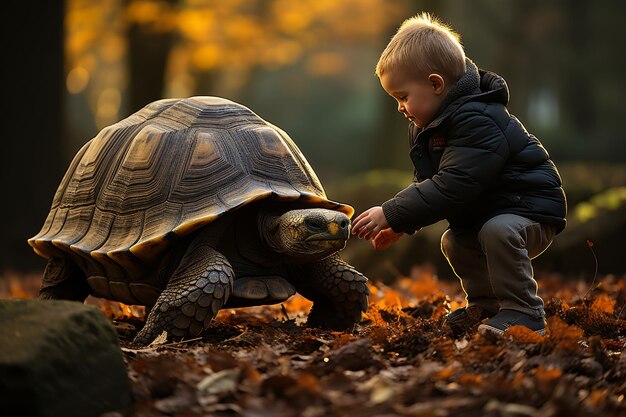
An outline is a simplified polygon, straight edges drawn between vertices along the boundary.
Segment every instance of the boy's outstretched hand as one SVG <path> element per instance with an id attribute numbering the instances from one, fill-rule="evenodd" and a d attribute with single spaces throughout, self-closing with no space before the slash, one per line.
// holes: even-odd
<path id="1" fill-rule="evenodd" d="M 352 224 L 352 234 L 356 235 L 361 239 L 371 239 L 378 235 L 379 232 L 390 227 L 383 213 L 382 207 L 376 206 L 365 211 L 355 218 Z"/>
<path id="2" fill-rule="evenodd" d="M 398 233 L 394 232 L 391 228 L 387 228 L 382 230 L 376 235 L 372 241 L 372 245 L 375 250 L 384 250 L 388 248 L 398 241 L 404 233 Z"/>

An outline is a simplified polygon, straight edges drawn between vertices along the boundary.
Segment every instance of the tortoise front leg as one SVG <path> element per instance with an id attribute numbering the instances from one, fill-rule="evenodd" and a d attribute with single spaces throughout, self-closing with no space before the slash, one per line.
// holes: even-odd
<path id="1" fill-rule="evenodd" d="M 296 289 L 304 296 L 314 302 L 306 324 L 339 330 L 351 329 L 356 324 L 360 322 L 362 313 L 366 312 L 368 308 L 368 299 L 370 292 L 366 284 L 367 278 L 353 267 L 344 261 L 337 254 L 323 260 L 309 264 L 297 266 L 299 274 L 293 281 L 296 285 Z"/>
<path id="2" fill-rule="evenodd" d="M 175 272 L 148 315 L 144 328 L 138 333 L 133 342 L 134 345 L 145 346 L 151 342 L 165 330 L 169 338 L 196 337 L 203 331 L 226 302 L 232 290 L 234 275 L 231 265 L 223 255 L 204 242 L 199 242 L 190 246 Z"/>

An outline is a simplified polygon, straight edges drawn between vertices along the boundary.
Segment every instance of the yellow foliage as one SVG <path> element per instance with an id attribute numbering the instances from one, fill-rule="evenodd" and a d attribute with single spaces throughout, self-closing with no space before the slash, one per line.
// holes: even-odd
<path id="1" fill-rule="evenodd" d="M 247 16 L 236 16 L 231 18 L 224 27 L 224 32 L 228 39 L 237 42 L 247 43 L 252 41 L 256 38 L 263 36 L 263 29 L 255 17 Z"/>
<path id="2" fill-rule="evenodd" d="M 287 34 L 294 34 L 303 30 L 311 23 L 311 16 L 304 11 L 300 2 L 286 1 L 276 1 L 274 9 L 274 17 L 276 20 L 276 25 L 279 30 Z"/>
<path id="3" fill-rule="evenodd" d="M 575 217 L 582 223 L 584 223 L 596 217 L 597 215 L 597 209 L 594 205 L 587 202 L 583 202 L 578 204 L 575 208 L 574 213 Z"/>
<path id="4" fill-rule="evenodd" d="M 582 223 L 592 220 L 597 217 L 601 210 L 617 210 L 626 206 L 626 187 L 615 187 L 598 194 L 593 197 L 588 201 L 579 203 L 574 209 L 575 218 Z"/>
<path id="5" fill-rule="evenodd" d="M 113 62 L 121 60 L 126 52 L 127 46 L 126 40 L 118 34 L 109 34 L 102 39 L 100 47 L 100 51 L 102 58 L 106 61 Z"/>
<path id="6" fill-rule="evenodd" d="M 307 63 L 307 69 L 311 74 L 321 76 L 337 75 L 345 72 L 348 66 L 345 57 L 337 53 L 318 53 L 310 57 Z"/>
<path id="7" fill-rule="evenodd" d="M 66 87 L 68 91 L 72 94 L 76 94 L 82 92 L 86 88 L 89 81 L 89 72 L 85 68 L 81 67 L 74 67 L 68 74 L 66 80 Z"/>
<path id="8" fill-rule="evenodd" d="M 74 62 L 103 39 L 113 26 L 123 30 L 130 25 L 137 25 L 158 32 L 173 32 L 180 35 L 179 45 L 190 47 L 195 51 L 195 58 L 188 62 L 200 71 L 230 65 L 229 56 L 249 67 L 257 66 L 278 67 L 291 64 L 302 58 L 304 50 L 314 53 L 307 65 L 314 75 L 335 75 L 344 71 L 346 66 L 344 58 L 318 49 L 356 39 L 376 38 L 398 22 L 405 13 L 406 2 L 389 3 L 382 0 L 306 0 L 228 1 L 188 0 L 175 7 L 163 0 L 132 0 L 125 4 L 121 0 L 106 2 L 86 2 L 78 0 L 70 0 L 67 7 L 66 24 L 68 58 Z M 125 51 L 125 44 L 116 39 L 110 39 L 103 48 L 108 59 L 117 60 Z M 215 55 L 225 58 L 215 60 Z"/>
<path id="9" fill-rule="evenodd" d="M 204 42 L 211 41 L 211 32 L 216 23 L 216 17 L 214 11 L 206 9 L 200 11 L 192 9 L 182 9 L 177 16 L 177 30 L 187 39 L 194 42 Z"/>
<path id="10" fill-rule="evenodd" d="M 219 61 L 220 57 L 220 52 L 219 48 L 215 45 L 211 44 L 204 44 L 204 45 L 194 50 L 191 60 L 195 67 L 202 70 L 208 70 L 218 66 Z"/>
<path id="11" fill-rule="evenodd" d="M 126 19 L 130 22 L 144 25 L 151 24 L 157 24 L 163 17 L 169 9 L 170 6 L 164 1 L 144 0 L 135 0 L 130 2 L 126 9 Z"/>

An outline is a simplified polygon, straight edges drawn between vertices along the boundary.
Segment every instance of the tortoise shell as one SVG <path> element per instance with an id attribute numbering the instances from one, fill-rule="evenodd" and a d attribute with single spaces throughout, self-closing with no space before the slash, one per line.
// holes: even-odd
<path id="1" fill-rule="evenodd" d="M 28 241 L 36 253 L 45 258 L 70 255 L 84 265 L 95 260 L 103 265 L 116 266 L 128 271 L 143 265 L 154 264 L 177 239 L 196 231 L 228 213 L 252 202 L 266 199 L 295 202 L 305 207 L 322 207 L 341 211 L 352 216 L 352 207 L 328 200 L 318 178 L 298 148 L 285 132 L 265 121 L 246 107 L 225 99 L 214 97 L 193 97 L 186 99 L 168 99 L 154 102 L 125 119 L 104 129 L 84 146 L 74 158 L 55 195 L 50 212 L 40 232 Z"/>

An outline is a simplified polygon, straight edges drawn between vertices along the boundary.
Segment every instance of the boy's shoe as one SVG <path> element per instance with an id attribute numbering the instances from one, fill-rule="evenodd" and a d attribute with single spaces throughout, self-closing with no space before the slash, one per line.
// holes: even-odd
<path id="1" fill-rule="evenodd" d="M 503 309 L 485 324 L 481 324 L 478 328 L 479 333 L 492 333 L 502 335 L 508 328 L 519 325 L 526 327 L 541 335 L 545 335 L 545 329 L 546 323 L 544 318 L 535 318 L 519 311 L 507 309 Z"/>
<path id="2" fill-rule="evenodd" d="M 497 314 L 482 307 L 477 305 L 471 305 L 473 306 L 459 308 L 451 312 L 445 316 L 445 322 L 454 332 L 464 332 L 470 330 L 485 319 L 494 317 Z"/>

